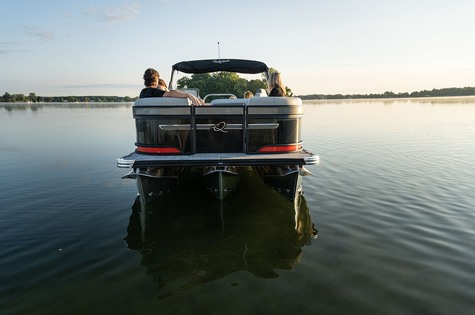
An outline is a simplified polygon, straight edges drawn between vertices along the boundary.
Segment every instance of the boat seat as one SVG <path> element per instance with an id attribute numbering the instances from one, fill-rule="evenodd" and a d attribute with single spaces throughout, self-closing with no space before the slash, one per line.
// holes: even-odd
<path id="1" fill-rule="evenodd" d="M 263 106 L 267 105 L 288 106 L 295 106 L 302 105 L 302 101 L 300 98 L 296 97 L 253 97 L 249 99 L 247 105 L 252 106 Z"/>
<path id="2" fill-rule="evenodd" d="M 234 99 L 216 99 L 211 101 L 210 104 L 210 105 L 214 106 L 225 105 L 240 105 L 242 106 L 246 104 L 246 100 L 242 98 L 238 98 Z"/>
<path id="3" fill-rule="evenodd" d="M 187 98 L 165 97 L 152 97 L 148 98 L 141 98 L 136 100 L 134 104 L 134 106 L 189 106 L 193 103 L 190 102 L 192 101 Z"/>

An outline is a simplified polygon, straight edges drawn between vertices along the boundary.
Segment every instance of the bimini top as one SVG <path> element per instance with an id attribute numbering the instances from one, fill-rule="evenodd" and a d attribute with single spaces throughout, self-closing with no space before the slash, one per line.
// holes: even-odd
<path id="1" fill-rule="evenodd" d="M 254 74 L 265 72 L 267 73 L 269 69 L 265 63 L 259 61 L 238 59 L 208 59 L 206 60 L 182 61 L 172 66 L 172 72 L 176 70 L 181 72 L 188 73 L 208 73 L 222 71 L 243 73 Z"/>

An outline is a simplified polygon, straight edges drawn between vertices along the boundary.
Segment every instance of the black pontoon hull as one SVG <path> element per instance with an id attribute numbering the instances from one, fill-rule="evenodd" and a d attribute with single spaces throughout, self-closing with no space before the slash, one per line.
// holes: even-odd
<path id="1" fill-rule="evenodd" d="M 167 170 L 174 169 L 180 170 L 184 169 L 203 169 L 202 173 L 206 190 L 219 199 L 227 197 L 239 184 L 239 168 L 255 167 L 266 184 L 289 199 L 293 200 L 295 195 L 301 190 L 301 183 L 302 165 L 318 163 L 318 157 L 304 150 L 299 152 L 280 154 L 258 154 L 253 155 L 237 153 L 232 154 L 216 153 L 188 155 L 184 156 L 165 156 L 147 155 L 134 152 L 119 159 L 117 164 L 121 167 L 131 168 L 135 169 L 125 177 L 132 178 L 137 178 L 139 193 L 144 196 L 142 202 L 147 203 L 151 200 L 175 188 L 182 172 L 175 172 L 176 176 L 154 176 L 145 170 L 151 169 L 158 170 L 163 169 Z"/>

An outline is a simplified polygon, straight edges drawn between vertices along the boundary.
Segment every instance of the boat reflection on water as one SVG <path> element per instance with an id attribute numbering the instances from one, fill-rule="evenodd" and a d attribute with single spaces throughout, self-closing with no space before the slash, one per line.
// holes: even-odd
<path id="1" fill-rule="evenodd" d="M 184 181 L 178 189 L 156 199 L 151 203 L 143 204 L 138 196 L 134 203 L 125 240 L 128 248 L 139 251 L 143 256 L 141 263 L 162 289 L 171 291 L 161 296 L 166 297 L 177 290 L 184 290 L 222 278 L 232 273 L 240 271 L 249 272 L 259 278 L 274 278 L 279 276 L 273 269 L 289 270 L 301 260 L 302 247 L 309 244 L 318 234 L 311 220 L 308 205 L 300 192 L 293 202 L 265 185 L 255 169 L 250 168 L 247 172 L 241 173 L 239 188 L 224 200 L 218 200 L 207 193 L 203 187 L 200 176 Z"/>

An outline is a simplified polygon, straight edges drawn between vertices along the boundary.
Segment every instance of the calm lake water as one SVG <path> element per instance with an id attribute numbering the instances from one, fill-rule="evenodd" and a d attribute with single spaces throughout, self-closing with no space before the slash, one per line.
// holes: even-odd
<path id="1" fill-rule="evenodd" d="M 116 159 L 134 150 L 135 133 L 130 104 L 87 106 L 75 104 L 32 106 L 0 105 L 0 314 L 400 314 L 473 314 L 475 307 L 475 98 L 445 98 L 439 99 L 306 102 L 303 130 L 304 147 L 320 156 L 321 164 L 307 167 L 315 175 L 303 178 L 304 196 L 298 208 L 268 189 L 251 173 L 246 176 L 239 191 L 222 204 L 206 195 L 200 182 L 193 182 L 146 209 L 150 216 L 146 232 L 141 230 L 135 181 L 121 178 L 127 171 L 116 167 Z M 143 249 L 139 241 L 144 233 L 155 241 Z M 318 230 L 318 238 L 312 237 L 313 228 Z"/>

